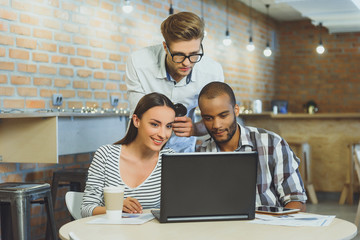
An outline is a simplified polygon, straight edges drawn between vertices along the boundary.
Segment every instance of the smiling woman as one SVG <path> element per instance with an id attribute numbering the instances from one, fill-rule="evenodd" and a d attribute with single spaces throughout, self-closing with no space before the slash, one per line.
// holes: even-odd
<path id="1" fill-rule="evenodd" d="M 162 149 L 165 144 L 172 134 L 172 124 L 175 118 L 175 108 L 172 102 L 164 95 L 157 93 L 151 93 L 144 96 L 139 102 L 131 119 L 129 128 L 124 138 L 112 145 L 106 145 L 99 148 L 96 152 L 88 173 L 88 177 L 81 209 L 83 217 L 105 213 L 106 209 L 104 203 L 103 188 L 110 186 L 122 186 L 125 187 L 123 212 L 131 213 L 141 213 L 142 209 L 151 208 L 159 208 L 160 202 L 160 186 L 161 164 L 161 157 L 163 153 L 174 152 L 170 149 Z"/>

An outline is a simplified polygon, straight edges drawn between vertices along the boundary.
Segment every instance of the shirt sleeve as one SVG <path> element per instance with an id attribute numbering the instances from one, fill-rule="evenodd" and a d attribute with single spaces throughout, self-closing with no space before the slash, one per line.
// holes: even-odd
<path id="1" fill-rule="evenodd" d="M 105 206 L 103 198 L 103 189 L 105 185 L 105 162 L 107 157 L 107 153 L 108 153 L 104 147 L 100 147 L 96 152 L 93 159 L 88 171 L 88 177 L 85 188 L 84 195 L 81 207 L 81 213 L 82 217 L 87 217 L 92 216 L 93 211 L 95 207 L 100 206 Z"/>
<path id="2" fill-rule="evenodd" d="M 273 179 L 277 192 L 279 196 L 279 200 L 283 206 L 292 201 L 299 201 L 305 203 L 307 199 L 305 191 L 303 182 L 300 175 L 299 169 L 300 160 L 293 152 L 288 145 L 284 139 L 280 139 L 282 140 L 275 146 L 274 153 L 274 158 L 276 162 L 274 169 L 274 179 Z"/>
<path id="3" fill-rule="evenodd" d="M 129 57 L 126 64 L 125 81 L 127 86 L 128 96 L 129 105 L 130 109 L 130 114 L 132 114 L 136 106 L 139 101 L 145 94 L 145 92 L 143 88 L 137 73 L 134 65 L 132 56 L 129 56 Z"/>

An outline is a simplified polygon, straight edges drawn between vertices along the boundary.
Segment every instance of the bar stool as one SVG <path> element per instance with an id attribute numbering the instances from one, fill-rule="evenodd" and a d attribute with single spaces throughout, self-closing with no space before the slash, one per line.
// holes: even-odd
<path id="1" fill-rule="evenodd" d="M 30 240 L 31 238 L 30 224 L 31 204 L 34 203 L 39 203 L 34 201 L 35 200 L 42 198 L 46 208 L 48 224 L 51 230 L 51 239 L 57 239 L 56 227 L 54 217 L 53 206 L 51 198 L 51 193 L 50 184 L 46 183 L 34 183 L 14 182 L 0 183 L 0 193 L 1 235 L 1 239 Z M 10 215 L 11 217 L 11 221 L 9 221 Z"/>
<path id="2" fill-rule="evenodd" d="M 53 172 L 53 176 L 52 183 L 51 192 L 53 204 L 54 208 L 55 207 L 57 191 L 59 186 L 70 186 L 70 191 L 74 191 L 83 192 L 85 189 L 86 180 L 87 178 L 88 168 L 72 168 L 68 169 L 64 169 L 58 170 Z M 59 182 L 66 182 L 65 184 Z"/>

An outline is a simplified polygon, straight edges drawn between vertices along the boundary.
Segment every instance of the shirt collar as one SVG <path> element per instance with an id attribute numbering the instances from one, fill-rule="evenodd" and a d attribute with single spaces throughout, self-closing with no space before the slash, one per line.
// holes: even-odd
<path id="1" fill-rule="evenodd" d="M 238 123 L 238 125 L 240 129 L 240 135 L 238 147 L 236 150 L 237 151 L 241 149 L 247 147 L 245 146 L 249 146 L 253 149 L 254 149 L 254 145 L 252 141 L 251 142 L 250 134 L 250 130 L 247 128 Z"/>

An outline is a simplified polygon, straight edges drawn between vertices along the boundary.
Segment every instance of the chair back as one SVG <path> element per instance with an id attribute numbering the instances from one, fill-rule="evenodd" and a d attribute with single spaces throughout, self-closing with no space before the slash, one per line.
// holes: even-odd
<path id="1" fill-rule="evenodd" d="M 78 219 L 82 218 L 81 213 L 81 205 L 84 192 L 78 192 L 70 191 L 66 193 L 65 198 L 66 205 L 70 213 L 75 220 Z"/>

